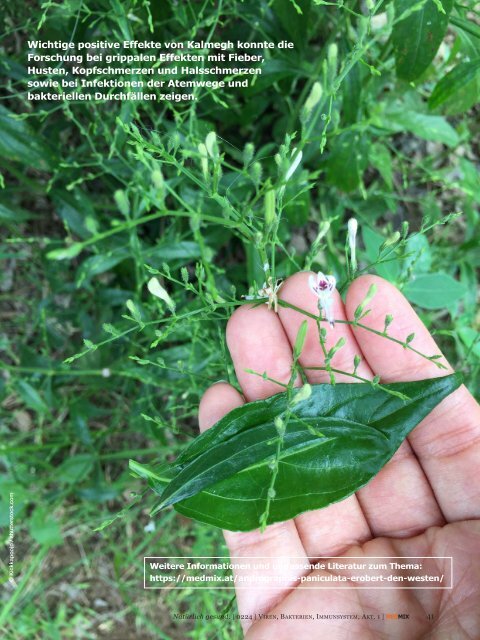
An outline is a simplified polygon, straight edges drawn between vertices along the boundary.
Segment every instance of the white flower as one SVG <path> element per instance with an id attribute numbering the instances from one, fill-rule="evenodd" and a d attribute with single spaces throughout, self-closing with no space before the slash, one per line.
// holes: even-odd
<path id="1" fill-rule="evenodd" d="M 206 137 L 205 142 L 205 146 L 209 155 L 214 159 L 218 156 L 218 152 L 217 141 L 216 133 L 212 131 Z"/>
<path id="2" fill-rule="evenodd" d="M 357 267 L 356 254 L 356 238 L 358 226 L 358 221 L 354 218 L 350 218 L 348 221 L 348 243 L 350 251 L 352 270 L 356 271 Z"/>
<path id="3" fill-rule="evenodd" d="M 261 298 L 269 298 L 266 302 L 269 310 L 273 308 L 276 313 L 278 313 L 278 292 L 282 284 L 282 281 L 277 281 L 273 282 L 271 275 L 265 283 L 264 281 L 262 288 L 258 290 L 257 296 L 243 296 L 245 300 L 255 300 Z"/>
<path id="4" fill-rule="evenodd" d="M 323 310 L 326 319 L 332 328 L 334 326 L 334 322 L 332 310 L 332 294 L 335 289 L 336 281 L 335 277 L 332 275 L 324 275 L 321 271 L 316 274 L 310 275 L 308 280 L 310 289 L 318 298 L 318 303 L 319 309 Z"/>
<path id="5" fill-rule="evenodd" d="M 285 178 L 285 182 L 287 182 L 292 176 L 298 167 L 302 159 L 303 153 L 302 151 L 299 151 L 293 162 L 290 166 L 286 173 Z M 298 148 L 294 148 L 291 155 L 294 156 Z"/>

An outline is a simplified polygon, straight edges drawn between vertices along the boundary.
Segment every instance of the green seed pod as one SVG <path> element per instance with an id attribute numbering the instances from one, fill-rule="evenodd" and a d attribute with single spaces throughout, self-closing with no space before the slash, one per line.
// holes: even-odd
<path id="1" fill-rule="evenodd" d="M 276 201 L 275 189 L 271 189 L 266 192 L 264 200 L 264 206 L 265 204 L 264 212 L 265 226 L 267 230 L 272 227 L 276 219 L 276 213 L 275 209 Z"/>
<path id="2" fill-rule="evenodd" d="M 250 175 L 257 189 L 261 182 L 262 176 L 262 172 L 263 172 L 261 163 L 257 161 L 258 162 L 254 162 L 250 169 Z"/>
<path id="3" fill-rule="evenodd" d="M 312 392 L 312 388 L 310 384 L 306 383 L 296 392 L 294 397 L 291 402 L 292 406 L 294 406 L 299 403 L 307 399 L 311 396 Z"/>
<path id="4" fill-rule="evenodd" d="M 163 175 L 160 169 L 154 169 L 156 170 L 152 171 L 151 178 L 152 182 L 156 189 L 160 190 L 158 191 L 163 191 L 164 187 L 164 180 Z"/>
<path id="5" fill-rule="evenodd" d="M 354 357 L 354 374 L 356 374 L 356 372 L 361 361 L 361 357 L 360 356 L 356 354 Z"/>
<path id="6" fill-rule="evenodd" d="M 280 416 L 277 416 L 274 420 L 275 427 L 280 437 L 281 437 L 285 434 L 286 426 L 284 422 Z"/>
<path id="7" fill-rule="evenodd" d="M 395 244 L 400 240 L 401 236 L 400 232 L 399 231 L 395 231 L 389 238 L 387 238 L 381 246 L 379 252 L 380 253 L 385 249 Z"/>
<path id="8" fill-rule="evenodd" d="M 329 44 L 327 55 L 327 78 L 328 86 L 332 87 L 334 82 L 337 75 L 338 65 L 338 47 L 336 43 Z"/>

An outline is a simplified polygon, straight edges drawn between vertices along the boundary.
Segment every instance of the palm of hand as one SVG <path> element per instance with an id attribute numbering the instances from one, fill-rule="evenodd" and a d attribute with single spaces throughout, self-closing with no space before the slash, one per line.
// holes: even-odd
<path id="1" fill-rule="evenodd" d="M 479 555 L 480 525 L 478 521 L 464 521 L 427 529 L 423 534 L 407 539 L 381 537 L 375 538 L 361 545 L 355 545 L 343 551 L 342 556 L 348 559 L 354 557 L 356 563 L 362 563 L 362 558 L 403 557 L 409 562 L 414 558 L 432 556 L 452 556 L 454 560 L 454 585 L 452 590 L 429 589 L 396 591 L 362 588 L 345 590 L 332 588 L 327 591 L 311 589 L 295 589 L 268 611 L 270 618 L 253 623 L 246 635 L 247 640 L 278 640 L 290 638 L 311 638 L 324 637 L 336 639 L 350 638 L 373 639 L 379 638 L 412 639 L 478 640 L 480 628 L 480 569 L 471 562 Z M 315 613 L 357 615 L 357 619 L 318 620 Z M 288 619 L 288 616 L 304 612 L 313 614 L 314 620 Z M 449 561 L 439 561 L 437 572 L 450 575 Z M 317 635 L 321 623 L 328 623 L 328 631 Z M 390 616 L 401 613 L 401 619 Z"/>
<path id="2" fill-rule="evenodd" d="M 459 639 L 480 637 L 480 491 L 476 479 L 480 465 L 480 408 L 465 388 L 461 387 L 438 406 L 414 431 L 376 478 L 353 496 L 322 510 L 305 513 L 290 521 L 269 526 L 265 532 L 225 533 L 232 560 L 248 556 L 316 559 L 321 557 L 440 556 L 453 558 L 453 588 L 448 590 L 430 589 L 334 589 L 297 588 L 295 580 L 288 586 L 238 590 L 237 601 L 247 639 L 256 640 L 326 637 L 333 640 L 353 637 L 366 638 L 422 638 Z M 227 341 L 245 398 L 249 401 L 277 393 L 280 389 L 274 383 L 249 374 L 244 370 L 267 371 L 271 378 L 287 383 L 291 373 L 292 347 L 303 316 L 289 308 L 280 308 L 278 316 L 263 305 L 255 308 L 243 307 L 234 313 L 227 328 Z M 327 332 L 327 350 L 343 336 L 348 343 L 333 357 L 332 367 L 351 372 L 354 355 L 363 357 L 357 373 L 368 379 L 378 374 L 384 382 L 432 377 L 440 374 L 434 364 L 374 334 L 357 328 L 354 334 L 348 325 L 338 324 Z M 415 346 L 424 353 L 432 354 L 438 351 L 430 335 L 408 303 L 396 289 L 381 279 L 374 278 L 379 289 L 367 325 L 381 330 L 387 313 L 394 316 L 391 334 L 401 339 L 415 331 Z M 210 388 L 202 399 L 199 418 L 201 429 L 207 428 L 244 400 L 234 388 L 222 382 Z M 307 273 L 300 273 L 288 279 L 281 289 L 281 297 L 297 307 L 316 313 L 316 301 L 308 295 Z M 345 307 L 337 293 L 334 302 L 334 318 L 351 318 L 354 310 L 364 297 L 373 278 L 369 276 L 355 280 L 348 293 Z M 304 367 L 321 366 L 323 362 L 316 325 L 311 321 L 300 363 Z M 359 614 L 359 619 L 317 619 L 315 614 Z M 313 383 L 326 381 L 324 371 L 309 371 L 308 378 Z M 394 620 L 382 618 L 386 613 L 404 613 L 408 619 Z M 439 571 L 449 575 L 448 561 L 439 561 Z M 312 614 L 314 620 L 297 617 Z M 259 620 L 259 615 L 267 613 L 269 618 Z"/>

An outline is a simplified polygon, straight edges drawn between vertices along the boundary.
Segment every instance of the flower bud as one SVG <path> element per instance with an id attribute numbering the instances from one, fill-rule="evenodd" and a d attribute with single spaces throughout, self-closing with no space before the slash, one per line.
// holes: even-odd
<path id="1" fill-rule="evenodd" d="M 292 176 L 298 167 L 302 159 L 303 154 L 300 150 L 297 154 L 297 148 L 294 148 L 291 155 L 292 155 L 293 161 L 290 166 L 286 173 L 285 178 L 285 182 L 287 182 Z"/>
<path id="2" fill-rule="evenodd" d="M 348 222 L 348 243 L 350 252 L 351 264 L 353 272 L 357 271 L 356 248 L 356 238 L 358 226 L 358 221 L 354 218 L 350 218 Z"/>
<path id="3" fill-rule="evenodd" d="M 148 281 L 147 286 L 148 289 L 151 294 L 163 300 L 167 305 L 172 312 L 175 310 L 175 303 L 164 288 L 155 276 Z"/>
<path id="4" fill-rule="evenodd" d="M 209 155 L 214 159 L 218 157 L 218 151 L 217 138 L 216 133 L 212 131 L 206 137 L 205 142 L 205 146 Z"/>
<path id="5" fill-rule="evenodd" d="M 117 190 L 114 194 L 114 198 L 118 208 L 121 213 L 126 217 L 129 215 L 130 210 L 130 206 L 129 201 L 127 195 L 124 190 Z"/>
<path id="6" fill-rule="evenodd" d="M 327 59 L 327 78 L 328 86 L 332 87 L 335 80 L 337 74 L 338 56 L 338 47 L 336 43 L 331 43 L 328 48 Z"/>
<path id="7" fill-rule="evenodd" d="M 253 144 L 251 143 L 247 143 L 244 148 L 243 153 L 243 159 L 244 167 L 248 167 L 250 164 L 254 156 L 255 152 L 255 148 Z"/>
<path id="8" fill-rule="evenodd" d="M 309 119 L 313 110 L 321 100 L 323 92 L 323 88 L 320 82 L 316 81 L 313 85 L 309 95 L 306 101 L 302 110 L 302 122 L 306 123 Z"/>

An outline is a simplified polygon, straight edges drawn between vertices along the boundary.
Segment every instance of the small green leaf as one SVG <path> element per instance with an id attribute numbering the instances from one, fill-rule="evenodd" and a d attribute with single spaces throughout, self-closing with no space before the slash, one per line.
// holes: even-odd
<path id="1" fill-rule="evenodd" d="M 49 414 L 49 408 L 37 390 L 30 384 L 24 380 L 19 380 L 16 386 L 16 390 L 24 402 L 26 406 L 40 414 Z"/>
<path id="2" fill-rule="evenodd" d="M 126 302 L 127 309 L 129 310 L 135 320 L 140 323 L 142 322 L 142 316 L 140 310 L 134 302 L 130 299 L 129 298 Z"/>
<path id="3" fill-rule="evenodd" d="M 110 270 L 125 259 L 129 257 L 128 251 L 122 248 L 121 248 L 114 251 L 106 253 L 101 253 L 91 256 L 82 262 L 76 274 L 76 284 L 77 288 L 84 287 L 88 285 L 91 279 L 95 276 Z"/>
<path id="4" fill-rule="evenodd" d="M 391 282 L 395 282 L 400 272 L 400 262 L 394 259 L 395 253 L 393 249 L 386 252 L 385 263 L 381 262 L 382 258 L 380 249 L 384 243 L 385 237 L 366 226 L 362 227 L 362 235 L 365 246 L 367 256 L 369 260 L 373 265 L 378 274 Z"/>
<path id="5" fill-rule="evenodd" d="M 83 240 L 89 238 L 98 231 L 98 223 L 92 200 L 87 193 L 78 188 L 71 191 L 56 189 L 52 191 L 52 198 L 56 213 L 60 218 L 71 233 Z"/>
<path id="6" fill-rule="evenodd" d="M 416 274 L 425 273 L 429 272 L 432 264 L 432 252 L 427 239 L 422 233 L 415 233 L 409 237 L 406 243 L 405 250 L 406 257 L 405 258 L 403 264 L 405 270 L 411 269 Z"/>
<path id="7" fill-rule="evenodd" d="M 440 80 L 434 88 L 428 102 L 430 109 L 435 109 L 442 105 L 446 106 L 450 105 L 449 113 L 462 113 L 472 106 L 478 100 L 478 91 L 480 64 L 480 57 L 479 59 L 460 63 L 444 76 Z M 455 108 L 454 105 L 459 107 L 458 112 Z"/>
<path id="8" fill-rule="evenodd" d="M 119 210 L 123 216 L 128 217 L 130 210 L 130 205 L 127 193 L 123 190 L 119 189 L 114 192 L 114 199 L 117 206 Z"/>
<path id="9" fill-rule="evenodd" d="M 412 302 L 425 309 L 440 309 L 448 307 L 459 300 L 466 292 L 465 286 L 448 275 L 439 273 L 435 274 L 420 275 L 406 285 L 403 291 L 406 297 Z"/>
<path id="10" fill-rule="evenodd" d="M 355 64 L 346 76 L 341 86 L 343 95 L 342 104 L 342 120 L 345 125 L 353 124 L 357 122 L 359 112 L 361 107 L 362 89 L 362 82 L 360 70 L 360 65 Z M 343 44 L 346 50 L 344 55 L 350 54 L 350 48 L 345 37 Z"/>
<path id="11" fill-rule="evenodd" d="M 65 459 L 59 467 L 57 468 L 55 473 L 61 482 L 68 484 L 73 484 L 81 481 L 87 476 L 93 467 L 94 459 L 90 454 L 78 454 Z"/>
<path id="12" fill-rule="evenodd" d="M 13 222 L 22 222 L 31 218 L 35 218 L 36 214 L 21 208 L 15 205 L 10 202 L 8 204 L 0 201 L 0 221 Z"/>
<path id="13" fill-rule="evenodd" d="M 25 120 L 21 120 L 12 112 L 0 105 L 0 156 L 7 158 L 11 161 L 18 162 L 28 167 L 33 167 L 43 169 L 47 169 L 53 164 L 55 159 L 52 151 L 42 139 Z"/>
<path id="14" fill-rule="evenodd" d="M 52 547 L 60 545 L 63 543 L 63 538 L 59 524 L 52 516 L 51 509 L 44 507 L 37 507 L 30 518 L 29 525 L 29 531 L 31 536 L 37 543 L 48 547 Z"/>
<path id="15" fill-rule="evenodd" d="M 476 358 L 480 359 L 480 344 L 479 333 L 474 328 L 470 327 L 460 327 L 457 332 L 465 346 L 467 347 L 467 351 L 471 352 Z"/>
<path id="16" fill-rule="evenodd" d="M 426 114 L 407 109 L 400 101 L 387 106 L 384 110 L 380 107 L 380 115 L 374 115 L 373 121 L 377 125 L 393 132 L 401 132 L 408 131 L 421 138 L 427 140 L 442 143 L 450 147 L 455 147 L 459 142 L 459 137 L 456 131 L 447 121 L 444 117 Z"/>
<path id="17" fill-rule="evenodd" d="M 378 143 L 371 146 L 369 150 L 369 161 L 378 171 L 388 187 L 392 190 L 393 184 L 393 171 L 391 155 L 387 147 L 382 144 Z"/>

